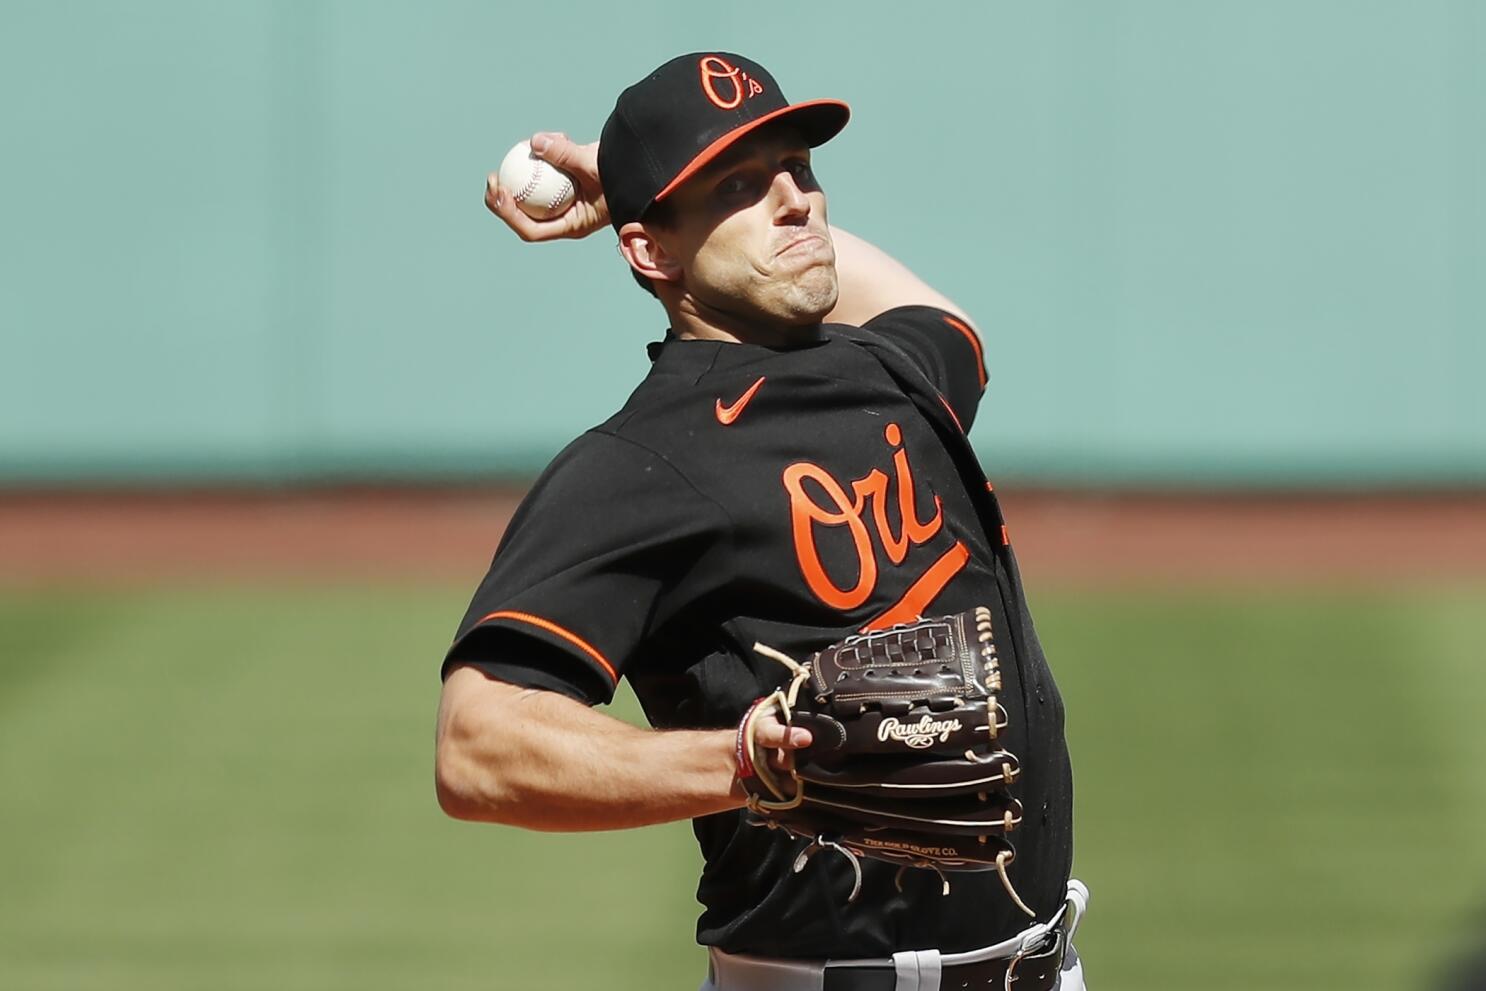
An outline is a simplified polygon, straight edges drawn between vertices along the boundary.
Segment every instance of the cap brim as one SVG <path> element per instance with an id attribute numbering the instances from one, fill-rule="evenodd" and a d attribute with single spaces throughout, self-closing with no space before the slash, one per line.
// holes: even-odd
<path id="1" fill-rule="evenodd" d="M 837 100 L 814 100 L 786 106 L 739 126 L 718 138 L 700 152 L 653 198 L 652 203 L 661 201 L 688 179 L 709 164 L 744 136 L 767 124 L 788 117 L 798 124 L 809 146 L 816 147 L 836 136 L 847 124 L 850 114 L 849 105 Z"/>

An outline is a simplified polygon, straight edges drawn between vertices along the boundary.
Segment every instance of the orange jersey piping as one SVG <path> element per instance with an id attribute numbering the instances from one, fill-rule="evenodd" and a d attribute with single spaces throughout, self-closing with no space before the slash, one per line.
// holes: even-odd
<path id="1" fill-rule="evenodd" d="M 987 385 L 987 378 L 984 365 L 982 347 L 978 335 L 968 325 L 952 316 L 945 315 L 943 319 L 950 326 L 962 333 L 970 343 L 974 351 L 977 363 L 976 367 L 979 383 L 982 389 Z"/>
<path id="2" fill-rule="evenodd" d="M 611 679 L 617 684 L 618 676 L 615 669 L 603 654 L 585 640 L 570 631 L 551 621 L 528 613 L 508 610 L 500 610 L 484 616 L 476 625 L 476 627 L 494 619 L 509 619 L 530 624 L 555 635 L 579 648 L 604 669 Z"/>
<path id="3" fill-rule="evenodd" d="M 955 425 L 963 435 L 966 432 L 959 418 L 952 407 L 942 394 L 937 397 L 949 414 Z"/>

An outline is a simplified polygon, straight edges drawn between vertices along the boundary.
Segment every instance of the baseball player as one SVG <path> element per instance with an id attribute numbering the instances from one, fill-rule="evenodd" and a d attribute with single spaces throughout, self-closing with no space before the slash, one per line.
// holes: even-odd
<path id="1" fill-rule="evenodd" d="M 541 475 L 512 519 L 443 664 L 436 775 L 440 804 L 450 816 L 548 830 L 616 829 L 690 818 L 704 856 L 697 937 L 710 951 L 708 984 L 717 991 L 926 991 L 943 987 L 1083 988 L 1082 968 L 1070 942 L 1088 892 L 1070 878 L 1072 793 L 1061 698 L 1036 637 L 997 502 L 965 438 L 986 385 L 982 338 L 968 315 L 877 248 L 830 225 L 811 153 L 847 125 L 848 106 L 830 99 L 790 104 L 765 68 L 735 53 L 709 52 L 676 57 L 622 92 L 595 145 L 577 145 L 558 133 L 536 135 L 533 149 L 577 179 L 579 201 L 555 220 L 530 219 L 492 176 L 486 205 L 525 241 L 587 236 L 611 224 L 633 276 L 665 309 L 668 332 L 648 349 L 653 366 L 620 411 L 569 444 Z M 751 650 L 758 641 L 800 658 L 853 633 L 989 605 L 999 640 L 1022 815 L 1005 885 L 995 872 L 955 874 L 947 892 L 935 874 L 818 855 L 796 869 L 802 840 L 749 823 L 733 731 L 751 704 L 778 684 L 778 666 Z M 782 768 L 812 738 L 804 728 L 768 718 L 756 737 Z M 639 729 L 596 712 L 628 677 L 654 729 Z"/>

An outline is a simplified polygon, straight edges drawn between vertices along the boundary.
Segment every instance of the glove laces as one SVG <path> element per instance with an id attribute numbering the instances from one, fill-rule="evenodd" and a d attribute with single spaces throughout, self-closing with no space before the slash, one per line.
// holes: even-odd
<path id="1" fill-rule="evenodd" d="M 819 835 L 797 856 L 793 866 L 793 873 L 800 873 L 813 855 L 823 849 L 831 849 L 846 857 L 854 872 L 853 887 L 846 901 L 851 904 L 858 896 L 862 888 L 863 876 L 858 856 L 846 847 L 823 836 Z"/>
<path id="2" fill-rule="evenodd" d="M 793 711 L 800 688 L 808 680 L 810 672 L 807 668 L 777 649 L 755 642 L 754 651 L 784 665 L 792 671 L 791 683 L 785 689 L 778 689 L 755 704 L 755 708 L 778 707 L 786 730 L 792 725 Z M 787 811 L 798 807 L 804 801 L 804 782 L 796 779 L 793 797 L 779 801 L 770 801 L 751 793 L 745 800 L 745 806 L 754 813 Z M 785 795 L 786 791 L 766 760 L 753 763 L 753 770 L 774 795 Z M 756 720 L 748 717 L 741 728 L 740 750 L 748 755 L 754 752 Z"/>
<path id="3" fill-rule="evenodd" d="M 990 693 L 989 734 L 993 741 L 1006 723 L 996 696 L 1002 689 L 1002 679 L 992 635 L 990 610 L 980 606 L 976 611 L 976 623 L 983 661 L 984 685 Z M 785 653 L 756 641 L 754 651 L 787 667 L 792 675 L 791 684 L 760 701 L 765 705 L 778 705 L 786 728 L 792 725 L 793 711 L 800 688 L 810 677 L 810 670 Z M 863 875 L 858 855 L 847 847 L 823 835 L 817 835 L 794 860 L 793 873 L 799 873 L 814 855 L 824 849 L 834 850 L 846 858 L 853 870 L 854 883 L 846 902 L 853 902 L 862 891 Z M 994 865 L 1003 888 L 1017 908 L 1035 920 L 1037 913 L 1020 897 L 1009 877 L 1006 866 L 1015 858 L 1014 851 L 1007 849 L 997 853 Z M 804 798 L 804 781 L 797 781 L 794 797 L 786 801 L 772 802 L 750 794 L 745 805 L 752 811 L 785 811 L 799 806 Z M 926 861 L 901 865 L 894 879 L 895 887 L 901 892 L 904 873 L 909 867 L 932 870 L 941 880 L 941 896 L 949 895 L 950 882 L 938 865 Z M 775 794 L 784 794 L 765 762 L 755 765 L 755 770 Z M 998 753 L 982 758 L 968 749 L 964 756 L 976 764 L 989 764 L 1005 758 Z M 745 744 L 751 754 L 753 743 L 753 721 L 749 720 L 745 729 Z M 1015 776 L 1015 770 L 1008 764 L 1002 763 L 1003 782 L 1009 783 Z M 757 824 L 780 829 L 777 824 L 767 820 Z"/>

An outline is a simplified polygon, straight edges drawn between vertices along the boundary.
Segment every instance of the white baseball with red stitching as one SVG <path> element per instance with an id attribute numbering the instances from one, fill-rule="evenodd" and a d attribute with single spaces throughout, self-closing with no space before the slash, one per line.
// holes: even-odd
<path id="1" fill-rule="evenodd" d="M 575 184 L 570 176 L 534 155 L 528 141 L 522 141 L 510 150 L 502 162 L 498 174 L 499 187 L 506 191 L 524 212 L 535 219 L 549 219 L 560 215 L 573 203 L 575 196 Z"/>

